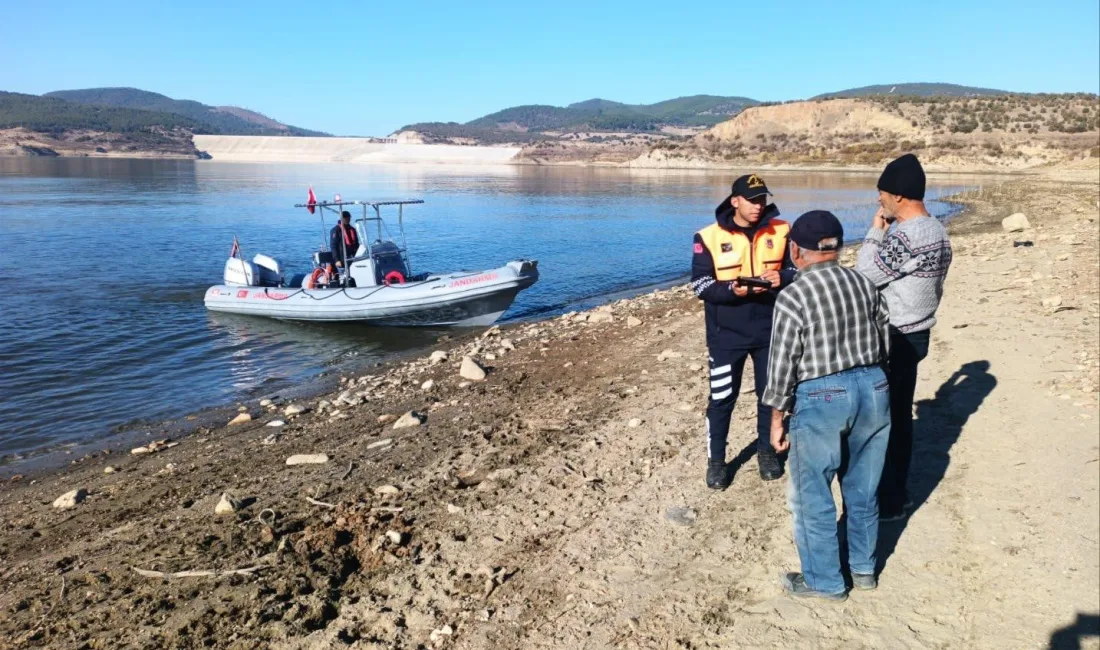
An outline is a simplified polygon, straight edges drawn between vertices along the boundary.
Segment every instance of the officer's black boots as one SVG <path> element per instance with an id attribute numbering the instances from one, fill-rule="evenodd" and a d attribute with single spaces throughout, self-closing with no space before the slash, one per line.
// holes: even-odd
<path id="1" fill-rule="evenodd" d="M 724 490 L 730 486 L 732 479 L 723 460 L 712 459 L 708 459 L 708 463 L 706 475 L 706 484 L 708 488 L 719 490 Z"/>
<path id="2" fill-rule="evenodd" d="M 777 480 L 782 477 L 784 472 L 779 459 L 774 449 L 768 448 L 760 448 L 757 455 L 760 476 L 762 480 L 767 481 Z"/>
<path id="3" fill-rule="evenodd" d="M 708 459 L 706 478 L 707 487 L 717 490 L 724 490 L 732 484 L 733 473 L 723 460 Z M 757 455 L 760 478 L 765 481 L 771 481 L 779 479 L 783 476 L 784 472 L 781 462 L 775 451 L 770 449 L 759 449 Z"/>

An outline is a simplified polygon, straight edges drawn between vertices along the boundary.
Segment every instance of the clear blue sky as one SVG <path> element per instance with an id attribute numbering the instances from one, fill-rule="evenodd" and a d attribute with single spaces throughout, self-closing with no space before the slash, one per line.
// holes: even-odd
<path id="1" fill-rule="evenodd" d="M 779 2 L 476 2 L 233 2 L 143 2 L 7 2 L 4 11 L 0 55 L 0 90 L 39 94 L 53 90 L 105 86 L 131 86 L 210 104 L 244 106 L 291 124 L 343 134 L 383 135 L 407 123 L 422 121 L 466 121 L 508 106 L 536 103 L 562 105 L 595 97 L 640 104 L 691 94 L 741 95 L 763 100 L 794 99 L 854 86 L 912 81 L 948 82 L 1027 92 L 1100 91 L 1100 4 L 1096 0 L 1022 1 L 822 2 L 818 0 Z"/>

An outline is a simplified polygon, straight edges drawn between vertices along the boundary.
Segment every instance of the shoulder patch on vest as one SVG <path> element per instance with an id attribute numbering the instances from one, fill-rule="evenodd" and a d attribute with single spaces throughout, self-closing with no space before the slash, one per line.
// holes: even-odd
<path id="1" fill-rule="evenodd" d="M 694 242 L 693 250 L 694 254 L 701 254 L 704 252 L 704 248 L 702 244 L 697 242 L 695 244 Z"/>

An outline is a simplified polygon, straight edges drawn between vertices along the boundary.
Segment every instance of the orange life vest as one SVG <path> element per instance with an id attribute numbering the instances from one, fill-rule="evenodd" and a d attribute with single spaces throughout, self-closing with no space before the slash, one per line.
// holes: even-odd
<path id="1" fill-rule="evenodd" d="M 342 221 L 337 223 L 341 231 L 345 245 L 345 251 L 350 256 L 354 256 L 359 247 L 357 232 L 354 227 L 345 227 Z"/>
<path id="2" fill-rule="evenodd" d="M 764 271 L 781 269 L 787 246 L 790 225 L 781 219 L 771 219 L 766 225 L 756 231 L 751 242 L 747 235 L 739 231 L 727 231 L 715 223 L 703 229 L 698 233 L 713 258 L 717 281 L 731 281 L 739 277 L 752 277 L 761 275 Z"/>

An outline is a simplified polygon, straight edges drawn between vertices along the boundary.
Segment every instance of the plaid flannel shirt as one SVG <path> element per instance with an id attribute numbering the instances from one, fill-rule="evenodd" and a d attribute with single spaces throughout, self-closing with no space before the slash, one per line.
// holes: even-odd
<path id="1" fill-rule="evenodd" d="M 812 265 L 802 270 L 792 284 L 778 294 L 774 311 L 767 387 L 762 398 L 762 403 L 782 411 L 789 411 L 793 407 L 795 391 L 798 383 L 857 367 L 880 364 L 887 359 L 889 352 L 889 311 L 875 284 L 858 272 L 830 261 Z"/>

